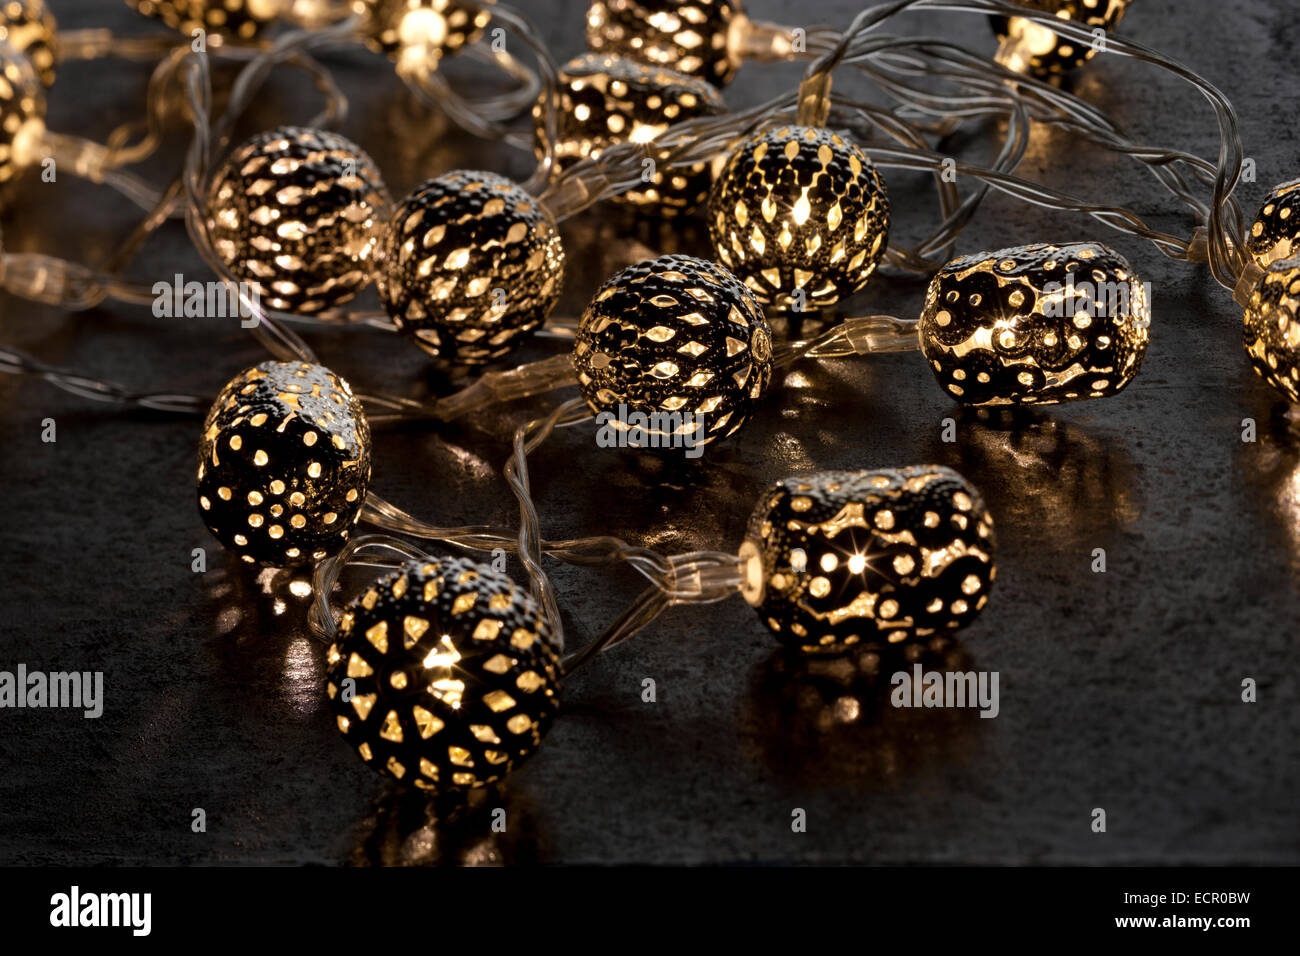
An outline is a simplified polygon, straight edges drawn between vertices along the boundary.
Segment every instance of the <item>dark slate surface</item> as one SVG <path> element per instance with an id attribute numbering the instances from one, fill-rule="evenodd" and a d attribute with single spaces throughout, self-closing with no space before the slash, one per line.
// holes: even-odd
<path id="1" fill-rule="evenodd" d="M 0 862 L 269 864 L 439 860 L 581 862 L 1299 862 L 1295 636 L 1300 568 L 1300 439 L 1241 351 L 1241 312 L 1207 274 L 1089 221 L 992 198 L 961 242 L 961 252 L 1030 242 L 1102 239 L 1128 256 L 1154 287 L 1154 339 L 1138 380 L 1118 397 L 1054 409 L 1011 431 L 959 414 L 914 354 L 804 365 L 778 379 L 756 420 L 694 465 L 596 449 L 589 434 L 565 433 L 536 457 L 535 491 L 551 536 L 614 533 L 668 551 L 737 546 L 760 488 L 798 471 L 935 462 L 955 467 L 982 488 L 999 523 L 1001 574 L 983 617 L 930 663 L 1000 672 L 1001 715 L 891 709 L 875 682 L 792 668 L 742 601 L 673 611 L 637 640 L 598 660 L 565 688 L 567 707 L 541 750 L 500 796 L 450 819 L 437 838 L 420 829 L 433 811 L 390 790 L 339 741 L 320 696 L 324 659 L 285 580 L 261 581 L 209 539 L 193 504 L 198 422 L 116 414 L 30 380 L 0 379 L 2 510 L 0 668 L 103 670 L 108 703 L 99 721 L 61 710 L 0 712 Z M 1141 0 L 1124 30 L 1205 72 L 1237 105 L 1259 181 L 1242 188 L 1250 210 L 1271 184 L 1300 175 L 1292 95 L 1298 29 L 1291 0 Z M 73 315 L 6 297 L 0 305 L 0 341 L 143 388 L 214 392 L 263 354 L 229 321 L 155 318 L 147 308 L 113 306 Z M 376 490 L 437 522 L 511 522 L 517 514 L 498 472 L 515 409 L 453 429 L 379 430 Z M 469 165 L 526 177 L 531 159 L 458 134 L 415 104 L 380 59 L 360 52 L 331 59 L 354 107 L 342 131 L 373 153 L 398 196 L 429 175 Z M 136 211 L 113 192 L 61 176 L 55 185 L 27 178 L 2 219 L 7 247 L 96 262 L 131 228 Z M 1218 141 L 1207 104 L 1185 85 L 1142 65 L 1106 57 L 1083 74 L 1077 90 L 1149 140 L 1212 155 Z M 608 272 L 655 251 L 707 251 L 699 225 L 667 231 L 599 211 L 565 225 L 572 265 L 560 314 L 574 315 Z M 1021 170 L 1097 199 L 1122 201 L 1154 223 L 1182 231 L 1189 226 L 1137 168 L 1040 131 Z M 65 66 L 51 96 L 51 126 L 102 139 L 142 103 L 146 67 L 107 60 Z M 356 384 L 420 395 L 442 387 L 410 344 L 357 331 L 314 335 L 322 359 Z M 639 588 L 631 572 L 559 569 L 554 572 L 574 647 L 595 635 Z M 318 107 L 308 82 L 289 73 L 276 80 L 243 130 L 309 118 Z M 169 226 L 132 265 L 134 277 L 205 276 L 179 226 Z M 581 51 L 583 0 L 526 0 L 561 57 Z M 118 2 L 53 0 L 64 27 L 154 28 Z M 899 237 L 919 237 L 934 213 L 923 183 L 894 174 L 889 178 Z M 853 303 L 858 311 L 919 312 L 924 284 L 881 278 Z M 796 81 L 798 67 L 747 67 L 725 96 L 734 108 Z M 953 14 L 908 21 L 992 49 L 982 24 Z M 848 23 L 857 3 L 816 0 L 806 22 Z M 861 715 L 855 724 L 827 723 L 827 702 L 857 695 Z M 158 182 L 174 171 L 184 136 L 144 169 Z M 754 15 L 790 22 L 796 12 L 776 0 L 751 0 Z M 506 806 L 510 830 L 493 837 L 485 814 Z M 959 443 L 940 442 L 940 420 L 959 417 Z M 209 548 L 210 571 L 191 573 L 192 548 Z M 1239 702 L 1244 677 L 1259 681 L 1259 703 Z M 1108 833 L 1090 831 L 1092 808 L 1108 810 Z M 642 678 L 658 681 L 658 703 L 641 703 Z M 57 419 L 57 444 L 39 441 L 44 418 Z M 807 833 L 791 833 L 792 809 L 808 811 Z M 1245 417 L 1259 422 L 1258 442 L 1240 441 Z M 207 811 L 208 832 L 190 832 L 194 807 Z M 1107 549 L 1107 573 L 1089 570 L 1097 547 Z"/>

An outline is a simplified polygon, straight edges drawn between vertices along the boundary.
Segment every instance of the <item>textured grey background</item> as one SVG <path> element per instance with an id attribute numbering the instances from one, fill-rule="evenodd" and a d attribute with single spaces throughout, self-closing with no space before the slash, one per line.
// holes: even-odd
<path id="1" fill-rule="evenodd" d="M 694 465 L 596 449 L 588 434 L 564 433 L 535 458 L 535 488 L 549 536 L 613 533 L 668 551 L 736 546 L 760 488 L 794 472 L 936 461 L 956 467 L 982 488 L 999 522 L 999 581 L 981 620 L 928 662 L 999 671 L 1002 715 L 890 709 L 878 681 L 793 669 L 741 600 L 673 611 L 638 639 L 597 661 L 565 687 L 566 712 L 502 797 L 455 817 L 430 841 L 422 801 L 399 798 L 343 745 L 320 701 L 323 656 L 284 580 L 259 581 L 208 537 L 193 503 L 197 422 L 115 414 L 29 380 L 0 379 L 0 588 L 0 666 L 105 671 L 107 707 L 97 722 L 62 711 L 0 711 L 0 863 L 336 863 L 419 859 L 572 862 L 1300 862 L 1295 651 L 1300 565 L 1300 440 L 1281 418 L 1281 401 L 1251 372 L 1240 344 L 1240 311 L 1206 274 L 1088 221 L 992 197 L 961 242 L 963 252 L 1035 241 L 1104 240 L 1126 254 L 1155 288 L 1152 345 L 1138 380 L 1116 398 L 1053 409 L 1017 431 L 982 423 L 950 403 L 915 354 L 804 365 L 776 382 L 756 420 Z M 1259 180 L 1241 193 L 1251 212 L 1267 187 L 1300 174 L 1293 98 L 1298 27 L 1292 0 L 1140 0 L 1123 31 L 1198 68 L 1236 103 Z M 247 335 L 223 320 L 165 320 L 126 306 L 71 315 L 9 298 L 0 299 L 0 341 L 139 387 L 210 392 L 263 354 Z M 498 472 L 518 407 L 458 429 L 380 431 L 375 489 L 416 513 L 444 523 L 513 521 L 516 513 Z M 526 177 L 531 159 L 460 135 L 415 105 L 381 59 L 360 52 L 330 59 L 354 107 L 343 131 L 376 156 L 397 196 L 428 176 L 469 165 Z M 28 177 L 2 218 L 7 248 L 98 261 L 131 227 L 137 212 L 116 194 L 63 176 L 53 185 Z M 1146 139 L 1213 155 L 1218 139 L 1208 107 L 1195 91 L 1150 68 L 1109 56 L 1085 71 L 1076 89 Z M 1135 166 L 1040 130 L 1021 173 L 1128 206 L 1155 224 L 1184 232 L 1190 224 Z M 655 251 L 707 251 L 699 226 L 666 230 L 599 211 L 566 225 L 571 267 L 561 314 L 574 315 L 608 272 Z M 145 66 L 106 61 L 65 66 L 50 98 L 51 127 L 102 139 L 144 102 Z M 442 387 L 409 343 L 360 332 L 312 335 L 324 360 L 358 386 L 421 395 Z M 638 590 L 629 571 L 554 570 L 574 647 L 596 634 Z M 317 101 L 301 76 L 279 76 L 242 132 L 312 116 Z M 169 226 L 131 266 L 134 277 L 204 276 L 179 226 Z M 64 28 L 159 29 L 115 0 L 51 0 Z M 582 0 L 522 0 L 562 58 L 582 50 Z M 933 196 L 919 179 L 890 175 L 896 235 L 916 239 L 932 221 Z M 790 23 L 849 22 L 857 2 L 751 0 L 754 15 Z M 797 80 L 799 68 L 748 66 L 725 94 L 732 107 L 759 101 Z M 853 304 L 856 310 L 917 314 L 924 284 L 879 278 Z M 929 15 L 904 22 L 992 50 L 993 39 L 974 17 Z M 829 703 L 844 695 L 863 701 L 858 723 L 828 724 Z M 181 126 L 146 172 L 159 181 L 176 169 Z M 498 804 L 510 809 L 510 832 L 491 839 L 483 812 Z M 956 415 L 959 444 L 940 443 L 940 420 Z M 1239 703 L 1240 680 L 1259 681 L 1260 703 Z M 190 550 L 209 548 L 209 573 L 191 573 Z M 793 807 L 808 810 L 808 833 L 789 832 Z M 58 420 L 58 444 L 38 440 L 44 417 Z M 1109 833 L 1090 833 L 1089 812 L 1108 811 Z M 642 678 L 658 681 L 659 703 L 640 702 Z M 1259 421 L 1258 443 L 1239 441 L 1244 417 Z M 207 810 L 208 833 L 190 832 L 191 808 Z M 1108 573 L 1089 572 L 1095 547 L 1107 549 Z"/>

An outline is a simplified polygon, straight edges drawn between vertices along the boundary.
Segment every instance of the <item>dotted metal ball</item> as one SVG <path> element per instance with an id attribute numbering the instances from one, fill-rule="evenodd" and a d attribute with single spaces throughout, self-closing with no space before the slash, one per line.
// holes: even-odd
<path id="1" fill-rule="evenodd" d="M 482 0 L 478 3 L 467 4 L 454 0 L 354 0 L 353 9 L 365 17 L 362 32 L 368 47 L 397 61 L 399 69 L 431 70 L 442 57 L 453 54 L 478 40 L 491 19 L 491 11 L 479 7 L 492 4 L 496 0 Z"/>
<path id="2" fill-rule="evenodd" d="M 1150 306 L 1147 288 L 1123 257 L 1098 242 L 1060 244 L 1034 244 L 956 258 L 944 266 L 930 283 L 920 324 L 921 347 L 942 389 L 967 405 L 1051 404 L 1114 395 L 1137 375 L 1149 341 Z"/>
<path id="3" fill-rule="evenodd" d="M 757 299 L 733 276 L 715 263 L 683 255 L 666 255 L 627 267 L 605 282 L 582 315 L 573 360 L 583 396 L 593 411 L 613 413 L 613 426 L 623 429 L 619 406 L 649 416 L 648 434 L 654 446 L 672 446 L 674 435 L 693 435 L 703 417 L 703 444 L 732 435 L 746 421 L 769 383 L 772 366 L 771 331 Z"/>
<path id="4" fill-rule="evenodd" d="M 58 25 L 43 0 L 0 0 L 0 42 L 8 43 L 14 50 L 25 55 L 30 61 L 45 87 L 53 85 L 56 76 L 55 37 Z"/>
<path id="5" fill-rule="evenodd" d="M 997 36 L 1005 44 L 998 61 L 1010 69 L 1040 77 L 1058 76 L 1083 65 L 1098 52 L 1094 44 L 1082 44 L 1060 36 L 1043 26 L 1019 17 L 991 17 L 990 22 Z M 1011 0 L 1017 5 L 1108 32 L 1113 31 L 1122 19 L 1130 0 Z"/>
<path id="6" fill-rule="evenodd" d="M 198 503 L 210 532 L 246 562 L 272 566 L 292 566 L 323 558 L 341 548 L 359 517 L 371 477 L 371 437 L 364 411 L 345 381 L 325 367 L 304 363 L 267 361 L 240 374 L 225 386 L 208 413 L 202 438 L 198 471 Z"/>
<path id="7" fill-rule="evenodd" d="M 337 133 L 296 127 L 282 127 L 259 134 L 234 150 L 212 177 L 208 195 L 207 226 L 215 251 L 237 279 L 253 284 L 265 306 L 310 315 L 341 304 L 355 297 L 373 277 L 375 257 L 392 203 L 375 163 L 357 146 Z"/>
<path id="8" fill-rule="evenodd" d="M 743 26 L 745 21 L 740 0 L 591 0 L 587 16 L 587 44 L 591 51 L 625 55 L 651 65 L 667 68 L 721 86 L 731 81 L 740 63 L 739 56 L 730 40 L 733 31 Z"/>
<path id="9" fill-rule="evenodd" d="M 37 158 L 40 144 L 44 136 L 46 103 L 44 91 L 29 60 L 5 42 L 0 42 L 0 185 L 9 183 Z"/>
<path id="10" fill-rule="evenodd" d="M 1300 253 L 1300 178 L 1277 186 L 1271 191 L 1261 205 L 1249 232 L 1247 242 L 1248 252 L 1261 267 L 1266 268 L 1273 262 L 1290 258 Z"/>
<path id="11" fill-rule="evenodd" d="M 984 606 L 995 574 L 993 521 L 977 491 L 958 474 L 942 466 L 913 466 L 897 469 L 831 472 L 780 481 L 762 498 L 752 516 L 740 554 L 744 571 L 743 595 L 784 645 L 808 653 L 841 653 L 860 643 L 896 643 L 968 626 Z"/>
<path id="12" fill-rule="evenodd" d="M 347 607 L 328 655 L 327 694 L 340 731 L 367 764 L 383 775 L 423 789 L 442 791 L 482 787 L 500 780 L 536 750 L 559 709 L 560 655 L 542 611 L 527 592 L 488 566 L 460 558 L 411 562 L 385 577 Z"/>
<path id="13" fill-rule="evenodd" d="M 275 20 L 284 5 L 283 0 L 127 0 L 128 4 L 140 13 L 160 19 L 168 26 L 185 33 L 200 29 L 219 37 L 227 36 L 241 40 L 251 40 Z"/>
<path id="14" fill-rule="evenodd" d="M 555 157 L 561 170 L 584 159 L 599 157 L 606 147 L 625 142 L 649 143 L 676 122 L 725 112 L 725 104 L 714 88 L 704 81 L 616 55 L 584 54 L 569 61 L 559 73 L 560 108 Z M 621 194 L 617 201 L 650 209 L 665 217 L 692 211 L 706 200 L 712 181 L 708 162 L 666 172 L 656 169 L 649 184 Z M 545 114 L 540 102 L 533 110 L 538 158 L 544 154 Z"/>
<path id="15" fill-rule="evenodd" d="M 865 152 L 828 130 L 790 125 L 759 134 L 734 151 L 713 188 L 708 211 L 710 234 L 718 259 L 744 281 L 762 302 L 801 310 L 828 307 L 864 287 L 886 249 L 890 220 L 890 209 L 885 186 Z"/>
<path id="16" fill-rule="evenodd" d="M 382 302 L 395 323 L 429 354 L 461 364 L 481 364 L 500 358 L 516 347 L 527 333 L 541 326 L 559 298 L 564 274 L 565 255 L 559 231 L 549 210 L 515 183 L 492 172 L 454 171 L 425 182 L 401 203 L 392 216 L 386 234 L 377 285 Z"/>
<path id="17" fill-rule="evenodd" d="M 1300 404 L 1300 257 L 1271 263 L 1252 293 L 1244 317 L 1244 345 L 1255 371 L 1293 404 Z"/>

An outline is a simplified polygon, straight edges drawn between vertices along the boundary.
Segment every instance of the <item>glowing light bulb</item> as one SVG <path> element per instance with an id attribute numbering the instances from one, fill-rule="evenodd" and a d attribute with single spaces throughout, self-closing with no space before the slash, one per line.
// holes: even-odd
<path id="1" fill-rule="evenodd" d="M 246 562 L 279 567 L 298 565 L 326 557 L 343 546 L 358 518 L 368 489 L 371 471 L 371 433 L 362 408 L 345 381 L 325 367 L 310 364 L 268 361 L 242 372 L 224 387 L 208 413 L 201 441 L 197 482 L 199 510 L 211 533 Z"/>
<path id="2" fill-rule="evenodd" d="M 1114 30 L 1122 19 L 1129 0 L 1011 0 L 1017 5 L 1080 23 L 1093 28 L 1093 42 L 1084 44 L 1059 36 L 1046 27 L 1019 17 L 991 17 L 990 22 L 1002 44 L 996 60 L 1008 69 L 1041 77 L 1057 76 L 1081 66 L 1103 48 L 1104 34 Z"/>
<path id="3" fill-rule="evenodd" d="M 480 364 L 503 357 L 516 347 L 525 335 L 542 324 L 560 296 L 566 259 L 559 231 L 548 209 L 513 182 L 489 171 L 454 171 L 423 183 L 397 207 L 388 226 L 377 285 L 382 302 L 395 323 L 429 354 L 460 364 Z"/>
<path id="4" fill-rule="evenodd" d="M 762 302 L 800 310 L 827 307 L 863 288 L 886 250 L 890 218 L 886 187 L 864 151 L 829 130 L 790 125 L 759 134 L 735 149 L 724 166 L 710 196 L 708 211 L 710 235 L 718 260 L 739 277 Z"/>
<path id="5" fill-rule="evenodd" d="M 930 283 L 920 325 L 921 348 L 941 388 L 961 402 L 972 405 L 1050 404 L 1112 395 L 1123 389 L 1138 371 L 1149 340 L 1150 306 L 1148 289 L 1124 258 L 1099 243 L 1028 245 L 956 258 L 943 267 Z"/>
<path id="6" fill-rule="evenodd" d="M 312 314 L 351 300 L 371 281 L 375 258 L 391 202 L 379 170 L 367 154 L 349 140 L 332 132 L 294 127 L 282 127 L 259 134 L 235 149 L 214 173 L 208 191 L 207 226 L 214 249 L 236 279 L 253 284 L 264 304 L 274 309 Z"/>
<path id="7" fill-rule="evenodd" d="M 457 0 L 353 0 L 353 10 L 364 16 L 363 34 L 368 46 L 394 60 L 401 72 L 415 73 L 435 69 L 440 59 L 458 52 L 479 39 L 491 18 L 491 11 Z M 482 0 L 483 4 L 490 5 L 496 0 Z"/>
<path id="8" fill-rule="evenodd" d="M 587 16 L 587 44 L 593 52 L 620 54 L 648 64 L 699 78 L 720 86 L 731 81 L 740 63 L 739 53 L 731 41 L 732 32 L 745 20 L 739 0 L 591 0 Z"/>
<path id="9" fill-rule="evenodd" d="M 993 520 L 977 491 L 958 474 L 942 466 L 913 466 L 897 469 L 828 472 L 777 482 L 761 499 L 751 517 L 746 539 L 740 551 L 745 582 L 741 593 L 784 645 L 809 654 L 841 653 L 861 644 L 899 643 L 968 626 L 983 608 L 995 576 Z"/>
<path id="10" fill-rule="evenodd" d="M 327 655 L 327 695 L 338 729 L 364 762 L 379 773 L 420 789 L 441 791 L 477 789 L 500 780 L 536 750 L 558 710 L 560 686 L 559 650 L 537 603 L 505 575 L 465 559 L 414 561 L 382 578 L 344 610 L 336 637 Z"/>
<path id="11" fill-rule="evenodd" d="M 680 436 L 703 434 L 696 447 L 733 434 L 748 418 L 771 378 L 771 330 L 755 297 L 732 275 L 712 262 L 682 255 L 666 255 L 630 266 L 605 282 L 584 312 L 575 344 L 574 363 L 583 396 L 593 411 L 614 413 L 613 427 L 626 431 L 619 408 L 647 415 L 650 441 L 657 447 L 675 447 Z"/>
<path id="12" fill-rule="evenodd" d="M 1253 291 L 1244 314 L 1243 343 L 1255 371 L 1292 404 L 1300 404 L 1300 257 L 1271 263 Z"/>
<path id="13" fill-rule="evenodd" d="M 566 63 L 559 74 L 559 116 L 555 154 L 561 170 L 585 158 L 597 158 L 610 145 L 628 141 L 644 143 L 650 142 L 674 123 L 726 111 L 720 96 L 707 82 L 659 67 L 650 67 L 620 55 L 584 54 Z M 669 216 L 693 210 L 705 201 L 712 183 L 708 162 L 666 172 L 656 169 L 648 185 L 620 194 L 618 201 Z M 539 159 L 543 153 L 545 115 L 540 102 L 533 110 Z"/>

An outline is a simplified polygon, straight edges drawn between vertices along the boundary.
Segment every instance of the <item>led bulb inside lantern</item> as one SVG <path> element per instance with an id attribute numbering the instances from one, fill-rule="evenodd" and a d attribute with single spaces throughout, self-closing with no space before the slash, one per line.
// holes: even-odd
<path id="1" fill-rule="evenodd" d="M 1300 255 L 1300 178 L 1277 186 L 1271 191 L 1262 204 L 1251 227 L 1247 241 L 1248 250 L 1255 262 L 1266 269 L 1271 263 Z"/>
<path id="2" fill-rule="evenodd" d="M 741 593 L 784 645 L 808 653 L 841 653 L 859 644 L 900 642 L 946 632 L 968 625 L 983 608 L 995 576 L 993 520 L 977 491 L 962 476 L 942 466 L 914 466 L 896 469 L 829 472 L 777 482 L 755 507 L 740 555 L 746 580 Z"/>
<path id="3" fill-rule="evenodd" d="M 626 432 L 631 424 L 643 429 L 651 447 L 679 447 L 688 439 L 694 448 L 731 435 L 746 421 L 768 385 L 772 367 L 771 330 L 755 297 L 740 281 L 715 263 L 684 255 L 666 255 L 627 267 L 605 282 L 582 315 L 573 360 L 583 397 L 595 413 L 610 412 L 612 426 Z M 647 417 L 644 427 L 631 417 L 632 412 Z"/>
<path id="4" fill-rule="evenodd" d="M 128 5 L 142 14 L 160 19 L 169 27 L 188 34 L 197 29 L 213 34 L 214 38 L 230 37 L 240 40 L 251 40 L 273 22 L 283 10 L 287 0 L 127 0 Z"/>
<path id="5" fill-rule="evenodd" d="M 431 355 L 462 364 L 481 364 L 503 357 L 518 345 L 524 335 L 540 326 L 558 301 L 563 281 L 565 256 L 559 231 L 549 210 L 515 183 L 492 172 L 454 171 L 423 183 L 397 207 L 387 228 L 377 285 L 383 304 L 397 326 Z"/>
<path id="6" fill-rule="evenodd" d="M 42 142 L 46 131 L 45 122 L 46 101 L 43 88 L 30 61 L 6 42 L 0 41 L 0 184 L 9 183 L 26 167 L 40 160 Z"/>
<path id="7" fill-rule="evenodd" d="M 56 21 L 43 0 L 3 0 L 0 4 L 0 42 L 8 43 L 14 50 L 26 56 L 30 61 L 44 86 L 48 87 L 53 84 L 56 75 L 55 40 L 57 29 Z"/>
<path id="8" fill-rule="evenodd" d="M 379 170 L 367 154 L 349 140 L 332 132 L 294 127 L 283 127 L 259 134 L 234 150 L 213 175 L 208 194 L 207 226 L 214 249 L 238 281 L 252 283 L 266 307 L 311 315 L 353 299 L 372 278 L 376 254 L 392 204 Z"/>
<path id="9" fill-rule="evenodd" d="M 715 184 L 709 201 L 708 216 L 711 240 L 718 259 L 750 288 L 761 302 L 802 311 L 828 307 L 864 287 L 886 250 L 891 213 L 885 186 L 865 152 L 829 130 L 790 125 L 759 134 L 733 151 Z"/>
<path id="10" fill-rule="evenodd" d="M 625 55 L 649 65 L 661 67 L 702 79 L 719 86 L 731 81 L 740 63 L 739 46 L 734 38 L 746 22 L 740 0 L 591 0 L 587 16 L 587 41 L 590 51 Z"/>
<path id="11" fill-rule="evenodd" d="M 999 63 L 1011 70 L 1043 78 L 1060 75 L 1081 66 L 1104 48 L 1099 41 L 1104 40 L 1104 35 L 1117 27 L 1130 0 L 1011 0 L 1018 5 L 1092 28 L 1094 40 L 1088 43 L 1081 43 L 1058 35 L 1046 27 L 1021 17 L 991 17 L 990 22 L 1002 45 L 996 58 Z"/>
<path id="12" fill-rule="evenodd" d="M 1244 314 L 1244 346 L 1256 372 L 1293 404 L 1300 404 L 1300 257 L 1271 263 L 1253 291 Z"/>
<path id="13" fill-rule="evenodd" d="M 325 367 L 305 363 L 268 361 L 242 372 L 222 389 L 207 416 L 200 448 L 198 499 L 202 516 L 213 534 L 246 562 L 279 567 L 297 565 L 326 557 L 344 544 L 359 517 L 371 476 L 371 437 L 364 411 L 345 381 Z"/>
<path id="14" fill-rule="evenodd" d="M 583 159 L 597 158 L 607 146 L 624 142 L 649 143 L 676 122 L 723 113 L 726 106 L 714 88 L 704 81 L 660 67 L 650 67 L 623 56 L 603 54 L 584 54 L 566 63 L 559 74 L 560 105 L 555 156 L 561 170 Z M 635 206 L 650 208 L 664 216 L 692 211 L 706 200 L 712 181 L 708 162 L 668 172 L 655 170 L 650 184 L 619 195 L 618 200 Z M 538 157 L 544 155 L 545 115 L 540 100 L 534 111 Z"/>
<path id="15" fill-rule="evenodd" d="M 943 267 L 929 285 L 920 324 L 921 348 L 943 390 L 968 405 L 1015 405 L 1048 404 L 1114 395 L 1137 374 L 1149 340 L 1150 307 L 1148 290 L 1125 259 L 1100 243 L 1035 244 L 956 258 Z"/>
<path id="16" fill-rule="evenodd" d="M 481 4 L 467 4 L 454 0 L 354 0 L 353 9 L 366 17 L 363 32 L 368 46 L 394 60 L 400 73 L 417 73 L 434 69 L 441 58 L 455 53 L 479 39 L 491 18 L 491 12 L 479 6 L 492 4 L 496 0 L 481 0 Z"/>
<path id="17" fill-rule="evenodd" d="M 486 786 L 501 779 L 536 750 L 558 710 L 560 686 L 559 651 L 537 602 L 505 575 L 465 559 L 414 561 L 386 576 L 346 607 L 328 655 L 327 692 L 339 731 L 367 765 L 383 775 L 425 790 L 462 790 Z M 345 680 L 351 683 L 352 693 L 342 693 Z"/>

